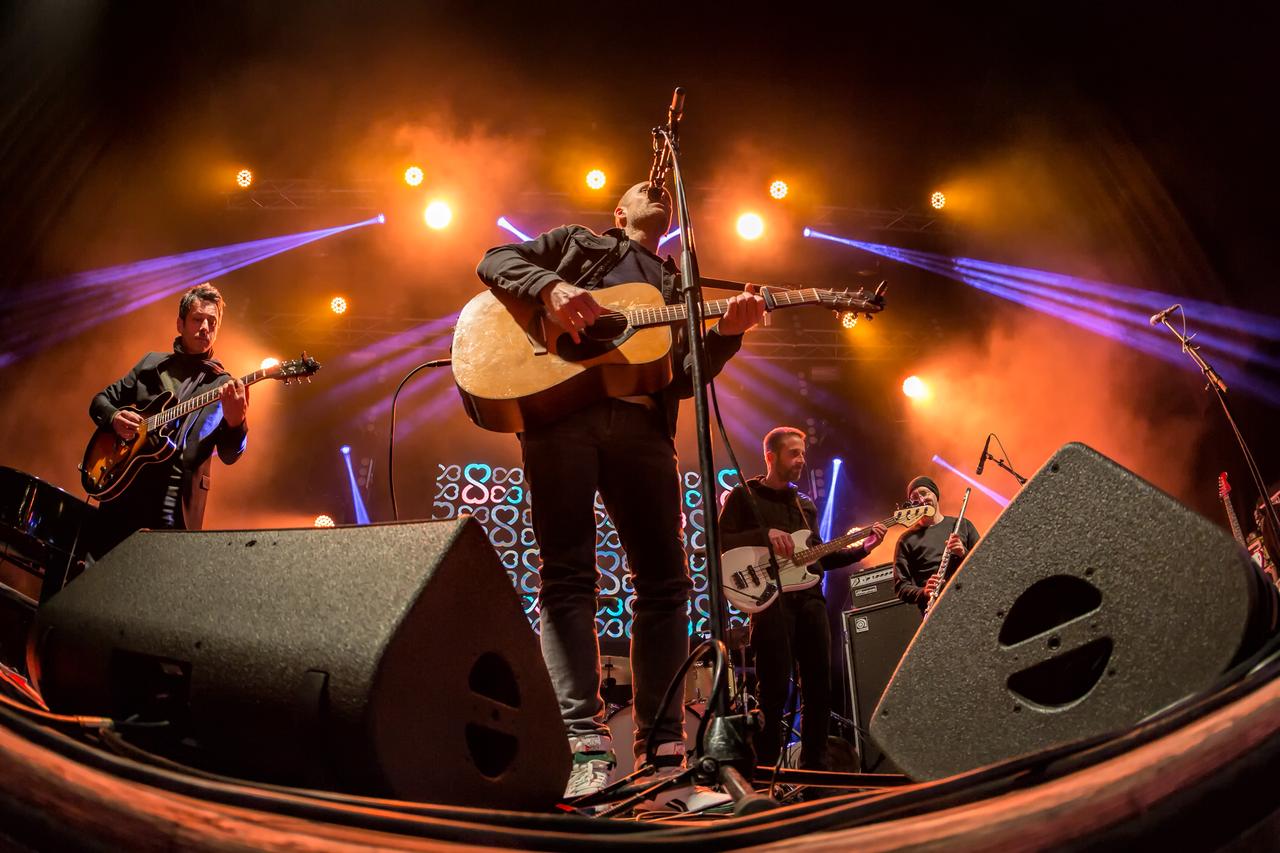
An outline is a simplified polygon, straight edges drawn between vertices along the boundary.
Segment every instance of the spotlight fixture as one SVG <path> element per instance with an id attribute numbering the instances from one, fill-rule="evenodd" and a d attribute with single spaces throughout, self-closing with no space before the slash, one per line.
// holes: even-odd
<path id="1" fill-rule="evenodd" d="M 340 315 L 346 312 L 348 308 L 348 304 L 345 298 L 341 296 L 335 296 L 330 303 L 330 307 L 333 313 Z"/>
<path id="2" fill-rule="evenodd" d="M 843 328 L 850 329 L 854 328 L 857 324 L 858 316 L 855 312 L 841 312 L 840 319 Z"/>
<path id="3" fill-rule="evenodd" d="M 314 519 L 313 526 L 317 528 L 332 528 L 336 526 L 333 518 L 326 514 L 320 514 Z"/>
<path id="4" fill-rule="evenodd" d="M 422 182 L 424 177 L 424 171 L 418 166 L 414 165 L 407 168 L 404 173 L 404 180 L 407 185 L 411 187 L 419 186 Z"/>
<path id="5" fill-rule="evenodd" d="M 928 387 L 924 381 L 916 375 L 912 375 L 905 379 L 902 386 L 904 394 L 909 398 L 916 400 L 920 400 L 926 398 L 929 393 Z"/>
<path id="6" fill-rule="evenodd" d="M 341 445 L 340 450 L 341 454 L 345 456 L 349 456 L 351 451 L 350 445 Z"/>
<path id="7" fill-rule="evenodd" d="M 789 189 L 788 184 L 781 180 L 774 180 L 769 187 L 769 192 L 772 198 L 779 200 L 783 199 L 788 196 Z"/>
<path id="8" fill-rule="evenodd" d="M 273 357 L 266 357 L 261 361 L 260 368 L 262 370 L 266 370 L 272 367 L 279 365 L 280 363 L 278 359 Z"/>
<path id="9" fill-rule="evenodd" d="M 594 169 L 587 173 L 585 180 L 588 187 L 594 190 L 602 189 L 606 183 L 606 175 L 602 170 Z"/>
<path id="10" fill-rule="evenodd" d="M 932 192 L 930 199 L 930 204 L 934 209 L 941 210 L 945 207 L 946 202 L 946 198 L 943 192 L 939 191 Z"/>
<path id="11" fill-rule="evenodd" d="M 236 183 L 242 188 L 247 188 L 253 183 L 253 174 L 250 169 L 244 168 L 239 171 L 236 176 Z"/>
<path id="12" fill-rule="evenodd" d="M 452 212 L 448 204 L 441 200 L 432 200 L 424 211 L 424 220 L 427 226 L 435 230 L 441 230 L 450 224 L 452 217 Z"/>
<path id="13" fill-rule="evenodd" d="M 746 240 L 755 240 L 762 236 L 764 232 L 764 221 L 759 215 L 751 212 L 740 214 L 736 225 L 739 236 Z"/>

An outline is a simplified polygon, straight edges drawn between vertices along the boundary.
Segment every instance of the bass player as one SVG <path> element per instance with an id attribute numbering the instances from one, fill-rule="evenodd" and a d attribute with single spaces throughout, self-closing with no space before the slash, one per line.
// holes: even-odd
<path id="1" fill-rule="evenodd" d="M 782 720 L 793 670 L 798 666 L 803 708 L 800 766 L 805 769 L 827 769 L 827 740 L 830 727 L 831 693 L 830 629 L 821 583 L 808 588 L 782 592 L 769 607 L 751 615 L 750 645 L 754 651 L 764 729 L 755 739 L 758 762 L 770 765 L 777 760 L 783 741 Z M 734 488 L 725 499 L 719 518 L 724 549 L 771 544 L 777 556 L 790 557 L 796 548 L 792 532 L 818 529 L 816 504 L 794 484 L 804 470 L 806 434 L 795 427 L 781 426 L 770 431 L 762 441 L 766 473 Z M 865 558 L 885 538 L 886 526 L 876 523 L 858 547 L 826 556 L 819 563 L 824 570 L 847 566 Z"/>

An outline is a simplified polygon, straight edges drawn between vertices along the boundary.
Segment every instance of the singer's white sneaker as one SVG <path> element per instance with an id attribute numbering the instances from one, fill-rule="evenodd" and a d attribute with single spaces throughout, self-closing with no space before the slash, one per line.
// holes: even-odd
<path id="1" fill-rule="evenodd" d="M 597 793 L 606 787 L 610 773 L 616 765 L 616 756 L 612 749 L 611 738 L 605 735 L 589 735 L 570 738 L 570 746 L 573 751 L 573 764 L 564 795 L 566 799 L 572 799 Z"/>

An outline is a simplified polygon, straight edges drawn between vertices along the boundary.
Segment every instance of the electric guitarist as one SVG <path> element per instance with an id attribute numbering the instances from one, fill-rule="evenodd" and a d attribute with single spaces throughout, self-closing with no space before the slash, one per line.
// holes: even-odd
<path id="1" fill-rule="evenodd" d="M 825 769 L 831 705 L 830 667 L 830 628 L 821 583 L 808 588 L 782 592 L 773 604 L 751 615 L 751 645 L 754 651 L 765 729 L 754 739 L 759 763 L 771 764 L 777 759 L 782 743 L 781 726 L 793 668 L 798 665 L 804 707 L 800 766 L 806 769 Z M 723 549 L 771 544 L 779 557 L 790 557 L 796 547 L 791 532 L 819 529 L 816 505 L 793 484 L 804 470 L 806 434 L 797 428 L 783 426 L 773 429 L 764 437 L 763 450 L 767 473 L 731 490 L 719 514 Z M 861 560 L 884 539 L 884 524 L 873 525 L 860 546 L 826 556 L 819 562 L 823 569 L 839 568 Z M 755 505 L 754 511 L 746 489 L 750 489 Z"/>
<path id="2" fill-rule="evenodd" d="M 220 330 L 225 301 L 216 287 L 206 283 L 187 290 L 178 304 L 177 333 L 171 353 L 148 353 L 123 377 L 105 388 L 91 400 L 89 415 L 100 428 L 111 428 L 123 443 L 133 441 L 144 424 L 138 413 L 125 407 L 141 407 L 168 391 L 181 401 L 202 392 L 220 389 L 216 401 L 187 415 L 177 429 L 178 450 L 167 461 L 143 467 L 121 495 L 101 504 L 98 515 L 99 531 L 90 553 L 98 558 L 138 529 L 201 529 L 210 482 L 211 458 L 215 453 L 224 464 L 234 464 L 244 452 L 247 443 L 249 394 L 243 382 L 232 377 L 213 356 L 213 345 Z"/>

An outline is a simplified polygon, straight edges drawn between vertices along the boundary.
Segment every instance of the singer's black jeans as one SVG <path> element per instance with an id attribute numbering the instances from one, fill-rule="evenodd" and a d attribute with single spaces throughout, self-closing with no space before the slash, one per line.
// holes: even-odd
<path id="1" fill-rule="evenodd" d="M 595 496 L 598 491 L 624 547 L 636 596 L 632 626 L 632 664 L 636 754 L 641 753 L 650 730 L 656 728 L 655 744 L 684 741 L 680 691 L 664 713 L 658 712 L 663 693 L 689 653 L 688 600 L 691 585 L 681 539 L 681 487 L 674 444 L 666 429 L 662 410 L 619 400 L 605 400 L 554 424 L 525 431 L 522 438 L 525 473 L 531 492 L 533 526 L 541 553 L 540 625 L 542 649 L 570 739 L 609 734 L 604 715 L 596 621 L 598 611 Z"/>

